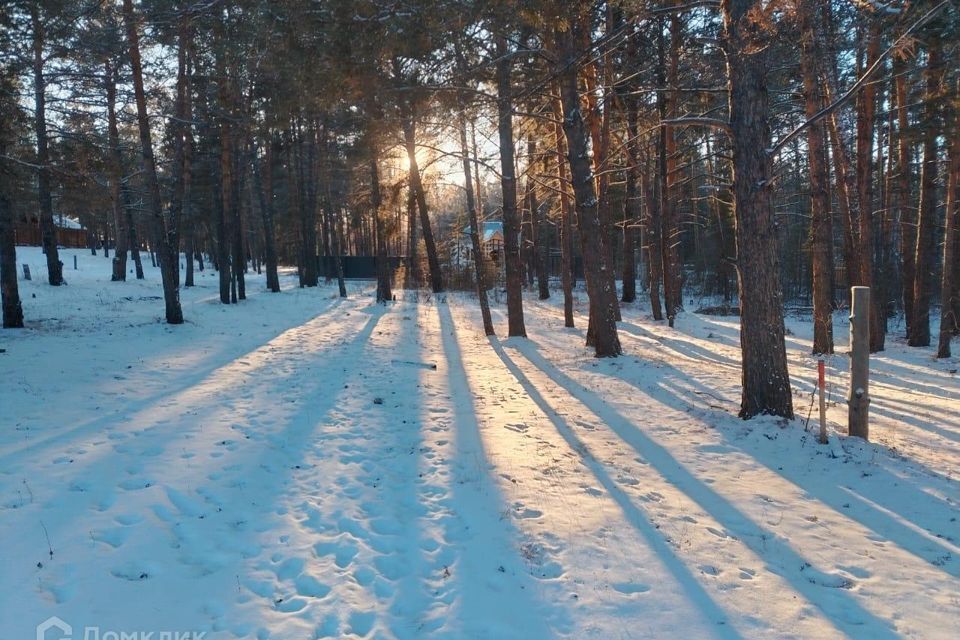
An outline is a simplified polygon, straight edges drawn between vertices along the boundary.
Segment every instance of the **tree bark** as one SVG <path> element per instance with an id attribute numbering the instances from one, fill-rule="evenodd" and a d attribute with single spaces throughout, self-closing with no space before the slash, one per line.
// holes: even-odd
<path id="1" fill-rule="evenodd" d="M 876 83 L 867 83 L 858 95 L 856 121 L 857 134 L 856 143 L 856 176 L 859 210 L 859 241 L 858 245 L 860 280 L 858 284 L 871 288 L 870 352 L 882 351 L 884 347 L 886 322 L 882 296 L 875 290 L 874 231 L 873 147 L 874 141 L 876 103 Z M 873 21 L 867 28 L 863 69 L 868 68 L 880 54 L 879 22 Z"/>
<path id="2" fill-rule="evenodd" d="M 625 216 L 623 234 L 622 302 L 628 303 L 636 301 L 636 290 L 635 227 L 641 223 L 641 198 L 639 186 L 641 180 L 639 147 L 638 110 L 637 98 L 629 94 L 625 99 L 627 130 L 626 154 L 627 160 L 625 196 Z"/>
<path id="3" fill-rule="evenodd" d="M 906 63 L 895 57 L 893 65 L 897 120 L 897 169 L 894 181 L 900 234 L 900 268 L 903 312 L 908 337 L 913 314 L 913 284 L 915 272 L 916 223 L 916 209 L 911 205 L 910 184 L 911 186 L 910 147 L 907 133 L 909 126 L 906 79 Z"/>
<path id="4" fill-rule="evenodd" d="M 508 336 L 526 337 L 523 313 L 522 288 L 522 264 L 519 243 L 519 226 L 517 206 L 517 192 L 515 170 L 512 113 L 512 61 L 504 35 L 498 35 L 496 39 L 496 70 L 498 125 L 500 152 L 504 245 L 506 276 L 508 323 Z"/>
<path id="5" fill-rule="evenodd" d="M 541 204 L 537 198 L 535 181 L 530 174 L 527 185 L 528 203 L 531 218 L 532 262 L 532 271 L 536 277 L 538 288 L 538 299 L 545 300 L 550 298 L 547 268 L 547 226 L 541 208 Z M 531 173 L 535 171 L 537 153 L 535 140 L 530 133 L 527 143 L 528 169 Z"/>
<path id="6" fill-rule="evenodd" d="M 939 168 L 938 155 L 938 131 L 935 125 L 937 114 L 936 101 L 942 88 L 944 69 L 940 42 L 934 37 L 928 43 L 928 57 L 925 72 L 925 87 L 924 106 L 926 125 L 923 137 L 923 158 L 920 181 L 920 200 L 918 210 L 915 256 L 915 270 L 913 284 L 913 313 L 908 340 L 910 346 L 930 346 L 930 304 L 936 267 L 937 217 L 937 184 Z"/>
<path id="7" fill-rule="evenodd" d="M 0 294 L 2 310 L 2 328 L 22 328 L 24 324 L 24 318 L 18 288 L 16 254 L 13 211 L 4 184 L 0 180 Z M 0 148 L 0 154 L 5 154 L 5 149 Z M 0 132 L 0 136 L 5 136 L 5 132 Z M 0 146 L 4 142 L 0 137 Z"/>
<path id="8" fill-rule="evenodd" d="M 277 267 L 277 258 L 274 228 L 273 179 L 273 142 L 268 133 L 265 146 L 264 169 L 262 174 L 260 168 L 260 162 L 255 149 L 253 155 L 253 177 L 260 207 L 264 238 L 264 253 L 266 269 L 266 284 L 269 291 L 276 293 L 280 292 L 280 288 Z"/>
<path id="9" fill-rule="evenodd" d="M 137 116 L 142 152 L 142 159 L 149 201 L 150 212 L 155 235 L 158 245 L 162 281 L 166 310 L 166 319 L 169 324 L 183 324 L 183 316 L 179 298 L 176 271 L 178 267 L 176 247 L 172 240 L 176 237 L 176 228 L 170 228 L 164 219 L 158 179 L 152 146 L 151 133 L 143 81 L 139 42 L 132 0 L 123 0 L 123 9 L 126 27 L 137 109 Z"/>
<path id="10" fill-rule="evenodd" d="M 303 195 L 301 199 L 301 223 L 303 242 L 303 260 L 304 286 L 311 287 L 319 286 L 319 279 L 317 245 L 317 223 L 318 203 L 315 172 L 316 164 L 316 138 L 313 126 L 308 124 L 305 133 L 298 123 L 298 136 L 300 140 L 300 176 L 301 182 L 300 189 Z M 303 148 L 306 144 L 307 158 L 303 160 Z"/>
<path id="11" fill-rule="evenodd" d="M 951 356 L 950 340 L 960 326 L 960 318 L 956 314 L 959 295 L 957 290 L 956 273 L 955 267 L 960 259 L 960 198 L 960 143 L 955 137 L 950 140 L 948 157 L 949 165 L 946 200 L 943 266 L 941 285 L 941 313 L 939 331 L 937 358 L 946 358 Z M 960 117 L 955 117 L 957 129 L 960 132 Z"/>
<path id="12" fill-rule="evenodd" d="M 416 155 L 416 125 L 413 114 L 409 113 L 403 124 L 404 141 L 409 165 L 409 179 L 410 187 L 413 192 L 419 213 L 421 230 L 427 256 L 432 292 L 437 293 L 444 291 L 442 274 L 435 241 L 429 216 L 425 193 Z"/>
<path id="13" fill-rule="evenodd" d="M 110 174 L 110 194 L 114 221 L 116 243 L 112 267 L 112 281 L 125 281 L 128 246 L 130 242 L 130 232 L 127 228 L 123 187 L 123 170 L 116 107 L 116 90 L 117 72 L 108 58 L 104 65 L 104 80 L 108 121 L 108 134 L 109 154 L 108 167 Z"/>
<path id="14" fill-rule="evenodd" d="M 647 204 L 645 220 L 646 232 L 645 237 L 646 243 L 647 263 L 649 271 L 649 294 L 653 319 L 658 322 L 664 320 L 660 291 L 662 280 L 662 258 L 661 243 L 662 237 L 660 211 L 660 199 L 656 197 L 653 182 L 653 178 L 650 172 L 643 172 L 641 176 L 641 188 L 644 200 Z"/>
<path id="15" fill-rule="evenodd" d="M 744 420 L 764 413 L 793 418 L 792 395 L 787 366 L 777 238 L 770 190 L 772 173 L 771 160 L 767 151 L 770 147 L 769 102 L 765 76 L 767 69 L 766 43 L 760 39 L 751 18 L 754 0 L 722 0 L 723 25 L 721 43 L 727 62 L 731 140 L 733 158 L 737 256 L 740 306 L 742 365 L 742 397 L 740 415 Z"/>
<path id="16" fill-rule="evenodd" d="M 677 147 L 673 127 L 664 125 L 660 129 L 659 150 L 660 223 L 659 227 L 662 270 L 663 295 L 668 323 L 672 327 L 676 316 L 682 305 L 681 279 L 678 250 L 679 240 L 679 229 L 677 223 L 676 201 L 680 198 L 677 192 L 678 176 Z M 672 15 L 670 21 L 670 46 L 669 57 L 664 61 L 662 30 L 659 42 L 659 63 L 658 72 L 663 86 L 670 89 L 657 92 L 658 104 L 661 120 L 675 118 L 677 114 L 678 95 L 676 88 L 678 82 L 679 58 L 682 26 L 678 15 Z"/>
<path id="17" fill-rule="evenodd" d="M 187 12 L 183 12 L 179 20 L 177 57 L 178 67 L 176 88 L 175 119 L 172 127 L 174 155 L 173 160 L 173 188 L 170 201 L 170 213 L 173 229 L 178 230 L 185 213 L 188 189 L 190 181 L 189 152 L 187 148 L 189 141 L 190 120 L 188 103 L 189 95 L 187 64 L 187 51 L 189 36 Z M 175 271 L 179 287 L 179 251 L 177 250 Z M 174 247 L 179 247 L 179 239 L 174 235 L 173 240 Z"/>
<path id="18" fill-rule="evenodd" d="M 371 214 L 373 218 L 375 234 L 376 252 L 377 284 L 376 299 L 378 303 L 384 303 L 392 300 L 392 292 L 389 266 L 387 261 L 386 240 L 380 213 L 382 201 L 377 153 L 376 147 L 372 147 L 369 163 L 371 186 Z"/>
<path id="19" fill-rule="evenodd" d="M 587 109 L 585 121 L 589 131 L 592 144 L 595 187 L 598 200 L 598 216 L 600 223 L 600 240 L 609 270 L 604 274 L 610 281 L 609 290 L 613 292 L 613 303 L 616 310 L 616 320 L 621 320 L 619 304 L 616 296 L 615 263 L 612 216 L 609 194 L 609 178 L 607 160 L 609 150 L 611 105 L 606 102 L 607 83 L 603 82 L 603 68 L 598 69 L 601 65 L 601 58 L 583 65 L 583 75 L 586 86 L 585 94 Z M 592 41 L 586 30 L 578 36 L 578 41 L 583 48 L 590 48 Z M 611 30 L 610 17 L 610 5 L 606 8 L 608 34 Z M 604 101 L 598 100 L 597 96 L 600 91 L 604 91 Z M 603 61 L 606 68 L 608 59 Z M 588 334 L 592 333 L 588 327 Z"/>
<path id="20" fill-rule="evenodd" d="M 474 262 L 475 280 L 485 335 L 490 336 L 495 335 L 495 331 L 492 321 L 487 294 L 485 257 L 480 235 L 480 225 L 475 202 L 473 184 L 471 173 L 471 158 L 467 141 L 465 108 L 461 101 L 459 119 L 459 130 L 467 209 Z"/>
<path id="21" fill-rule="evenodd" d="M 39 1 L 30 3 L 30 11 L 33 34 L 33 57 L 34 104 L 34 125 L 37 147 L 39 218 L 43 251 L 46 257 L 49 285 L 58 286 L 63 284 L 62 264 L 59 259 L 56 226 L 54 222 L 49 159 L 47 126 L 45 112 L 46 104 L 43 50 L 45 37 L 44 26 L 39 13 Z"/>
<path id="22" fill-rule="evenodd" d="M 557 189 L 559 193 L 561 222 L 561 283 L 564 299 L 564 315 L 565 327 L 571 328 L 575 327 L 573 309 L 572 281 L 573 267 L 573 226 L 574 208 L 569 195 L 567 178 L 565 169 L 566 143 L 561 120 L 563 116 L 561 103 L 559 97 L 553 99 L 554 132 L 557 166 Z"/>
<path id="23" fill-rule="evenodd" d="M 822 119 L 811 125 L 807 131 L 807 152 L 811 193 L 811 211 L 812 215 L 810 235 L 813 279 L 814 331 L 813 354 L 832 354 L 834 350 L 832 313 L 833 309 L 832 292 L 832 219 L 830 205 L 829 176 L 825 146 L 826 130 Z M 815 18 L 817 10 L 816 0 L 806 0 L 800 10 L 802 35 L 801 58 L 806 117 L 811 118 L 822 108 L 823 102 L 817 70 L 817 61 L 821 55 Z"/>
<path id="24" fill-rule="evenodd" d="M 567 158 L 573 185 L 583 250 L 584 268 L 590 302 L 590 327 L 587 338 L 592 341 L 596 357 L 616 357 L 622 352 L 617 331 L 617 303 L 615 290 L 611 290 L 610 271 L 602 239 L 595 182 L 591 169 L 588 134 L 582 113 L 578 88 L 576 63 L 578 58 L 576 30 L 582 30 L 584 26 L 575 20 L 569 31 L 553 31 L 559 50 L 559 82 L 563 115 L 563 128 L 567 142 Z"/>

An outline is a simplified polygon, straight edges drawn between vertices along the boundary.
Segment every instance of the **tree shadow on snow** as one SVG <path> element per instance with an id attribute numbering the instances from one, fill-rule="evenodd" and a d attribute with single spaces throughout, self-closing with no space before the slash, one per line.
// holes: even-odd
<path id="1" fill-rule="evenodd" d="M 495 630 L 523 637 L 549 637 L 553 635 L 545 620 L 530 615 L 530 611 L 543 612 L 554 618 L 553 624 L 569 627 L 569 618 L 563 606 L 554 606 L 546 610 L 546 604 L 534 600 L 535 584 L 519 555 L 519 547 L 522 536 L 512 521 L 499 518 L 507 504 L 496 484 L 486 472 L 488 462 L 475 409 L 472 402 L 467 407 L 456 403 L 473 397 L 469 384 L 452 316 L 447 304 L 437 304 L 444 359 L 449 365 L 448 382 L 456 408 L 456 459 L 451 466 L 455 474 L 452 484 L 456 505 L 472 504 L 474 536 L 485 540 L 487 544 L 466 544 L 461 548 L 471 565 L 491 572 L 486 578 L 481 575 L 467 576 L 462 583 L 464 605 L 474 609 L 468 612 L 475 622 L 487 620 L 492 628 L 481 623 L 485 631 L 496 636 Z M 484 557 L 489 553 L 490 542 L 498 543 L 509 556 L 501 558 Z M 507 589 L 490 586 L 507 579 L 517 580 L 516 584 Z M 464 474 L 469 468 L 477 473 L 465 479 Z M 493 592 L 510 599 L 490 597 Z M 455 572 L 454 579 L 462 579 L 459 572 Z M 497 563 L 504 571 L 498 572 Z"/>
<path id="2" fill-rule="evenodd" d="M 729 445 L 741 451 L 842 515 L 851 518 L 910 553 L 953 577 L 960 577 L 960 556 L 957 552 L 957 540 L 948 534 L 956 527 L 950 520 L 956 508 L 926 490 L 917 479 L 894 473 L 880 463 L 873 464 L 863 471 L 864 480 L 855 487 L 847 487 L 845 492 L 808 482 L 810 455 L 798 454 L 794 459 L 771 455 L 760 441 L 743 438 L 720 424 L 716 430 Z M 708 402 L 694 403 L 689 392 L 720 398 L 684 372 L 666 363 L 657 363 L 665 371 L 659 375 L 654 389 L 640 387 L 613 368 L 602 369 L 604 374 L 613 376 L 639 388 L 655 400 L 676 411 L 686 413 L 701 412 L 704 423 L 711 424 L 710 414 L 720 414 L 720 423 L 730 419 L 737 407 L 731 403 L 730 411 L 719 409 Z M 576 386 L 577 392 L 586 394 L 601 410 L 614 411 L 599 396 L 577 384 L 535 351 L 531 351 L 529 358 L 558 376 L 557 383 L 570 389 L 562 380 Z M 937 478 L 941 476 L 921 463 L 911 460 L 910 464 Z M 828 467 L 846 462 L 822 456 L 823 465 Z M 621 416 L 621 424 L 630 425 L 630 432 L 649 440 Z M 889 409 L 872 406 L 870 410 L 889 413 Z M 682 379 L 690 388 L 677 384 L 676 379 Z M 598 415 L 604 417 L 589 404 L 585 402 Z M 797 421 L 790 425 L 794 428 L 800 426 Z M 917 421 L 911 421 L 919 427 L 925 427 Z M 851 440 L 852 445 L 859 445 L 859 441 Z"/>
<path id="3" fill-rule="evenodd" d="M 666 481 L 683 492 L 766 563 L 767 570 L 781 577 L 815 606 L 842 631 L 854 637 L 899 638 L 888 622 L 875 616 L 845 590 L 839 588 L 823 589 L 831 576 L 824 576 L 779 537 L 753 521 L 706 484 L 699 480 L 674 458 L 665 447 L 659 445 L 603 400 L 599 395 L 576 382 L 545 358 L 532 341 L 511 345 L 547 377 L 574 397 L 604 422 L 616 435 L 650 463 Z M 693 589 L 696 600 L 714 621 L 725 620 L 724 616 L 681 561 L 674 556 L 662 538 L 610 477 L 598 462 L 587 461 L 599 479 L 630 515 L 631 522 L 663 550 L 683 583 Z M 572 445 L 579 442 L 569 427 L 560 421 L 534 386 L 501 348 L 497 353 L 529 394 L 554 422 L 560 432 Z M 799 573 L 801 567 L 810 567 L 803 574 Z"/>

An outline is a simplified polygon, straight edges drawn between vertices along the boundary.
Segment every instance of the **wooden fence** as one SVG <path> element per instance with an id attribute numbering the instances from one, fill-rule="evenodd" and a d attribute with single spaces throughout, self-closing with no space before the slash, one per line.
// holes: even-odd
<path id="1" fill-rule="evenodd" d="M 58 228 L 56 230 L 58 246 L 69 248 L 87 248 L 89 244 L 88 231 L 84 229 Z M 15 244 L 22 246 L 42 246 L 42 235 L 39 226 L 35 224 L 18 223 L 15 227 L 14 233 L 15 237 Z"/>

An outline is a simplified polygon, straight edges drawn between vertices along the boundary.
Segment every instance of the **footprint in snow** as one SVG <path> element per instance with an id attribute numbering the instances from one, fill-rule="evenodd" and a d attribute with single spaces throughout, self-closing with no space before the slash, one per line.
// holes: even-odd
<path id="1" fill-rule="evenodd" d="M 141 563 L 134 561 L 128 561 L 111 569 L 110 572 L 114 577 L 134 582 L 146 580 L 157 575 L 158 571 L 158 565 L 151 563 Z"/>
<path id="2" fill-rule="evenodd" d="M 302 573 L 306 562 L 300 558 L 289 558 L 280 562 L 279 566 L 275 568 L 275 574 L 279 580 L 292 580 Z"/>
<path id="3" fill-rule="evenodd" d="M 125 526 L 130 526 L 138 523 L 142 521 L 143 517 L 138 514 L 134 514 L 121 514 L 115 517 L 114 521 L 118 524 Z"/>
<path id="4" fill-rule="evenodd" d="M 650 586 L 642 583 L 634 582 L 622 582 L 612 584 L 613 589 L 623 594 L 630 595 L 640 593 L 645 593 L 651 590 Z"/>
<path id="5" fill-rule="evenodd" d="M 94 530 L 90 532 L 91 538 L 96 541 L 101 542 L 115 549 L 120 547 L 126 540 L 129 536 L 129 530 L 124 528 L 115 528 L 104 530 Z"/>
<path id="6" fill-rule="evenodd" d="M 724 532 L 713 527 L 707 526 L 706 530 L 717 537 L 721 539 L 726 539 L 730 537 Z"/>
<path id="7" fill-rule="evenodd" d="M 536 519 L 542 517 L 543 512 L 535 509 L 525 508 L 521 505 L 515 505 L 514 517 L 518 519 Z"/>
<path id="8" fill-rule="evenodd" d="M 152 480 L 137 476 L 134 476 L 118 483 L 117 487 L 126 491 L 136 491 L 150 488 L 154 483 Z"/>
<path id="9" fill-rule="evenodd" d="M 375 619 L 375 614 L 371 612 L 365 612 L 353 611 L 348 618 L 349 624 L 350 632 L 360 636 L 366 636 L 372 630 Z"/>
<path id="10" fill-rule="evenodd" d="M 315 598 L 322 598 L 328 594 L 331 590 L 330 586 L 320 582 L 316 577 L 308 574 L 302 574 L 296 579 L 295 584 L 297 592 L 300 596 Z"/>
<path id="11" fill-rule="evenodd" d="M 867 579 L 873 576 L 871 572 L 863 568 L 855 566 L 848 566 L 838 565 L 837 569 L 854 577 L 860 579 Z"/>

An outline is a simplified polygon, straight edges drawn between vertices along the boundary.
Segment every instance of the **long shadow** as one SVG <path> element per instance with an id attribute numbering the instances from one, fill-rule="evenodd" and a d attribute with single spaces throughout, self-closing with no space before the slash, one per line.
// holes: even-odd
<path id="1" fill-rule="evenodd" d="M 467 493 L 463 479 L 457 479 L 453 485 L 456 504 L 470 504 L 481 513 L 482 521 L 488 523 L 487 531 L 474 532 L 478 535 L 502 533 L 508 541 L 518 541 L 522 538 L 511 520 L 501 520 L 500 516 L 507 504 L 498 487 L 485 471 L 480 471 L 484 491 Z M 449 384 L 453 399 L 473 398 L 456 335 L 455 325 L 447 304 L 437 304 L 444 355 L 449 368 Z M 466 466 L 471 457 L 483 461 L 487 459 L 473 402 L 469 407 L 456 406 L 456 445 L 458 461 Z M 512 579 L 521 581 L 520 590 L 513 589 L 513 594 L 521 597 L 522 601 L 512 604 L 516 611 L 543 611 L 546 604 L 534 600 L 535 583 L 529 576 L 515 549 L 507 564 L 514 574 Z M 476 586 L 495 579 L 473 576 L 463 583 L 464 600 L 482 608 L 474 614 L 478 619 L 503 620 L 504 611 L 487 609 L 498 602 Z M 538 618 L 531 628 L 522 628 L 522 637 L 552 637 L 552 630 L 544 620 Z M 493 559 L 483 557 L 483 546 L 467 545 L 464 550 L 472 555 L 474 567 L 497 566 Z M 569 626 L 569 617 L 561 605 L 550 610 L 557 624 Z M 512 630 L 521 631 L 512 625 L 524 622 L 518 619 L 505 621 Z"/>
<path id="2" fill-rule="evenodd" d="M 67 440 L 86 431 L 98 434 L 104 426 L 116 421 L 118 415 L 129 415 L 141 412 L 160 401 L 177 395 L 195 386 L 225 367 L 237 360 L 243 359 L 295 327 L 286 327 L 278 333 L 272 332 L 251 350 L 241 354 L 233 355 L 227 347 L 208 356 L 207 360 L 214 363 L 194 369 L 189 373 L 171 377 L 171 385 L 147 397 L 129 402 L 120 408 L 114 408 L 113 412 L 29 443 L 19 448 L 0 454 L 0 466 L 29 453 L 42 449 L 47 446 Z M 312 322 L 335 311 L 343 299 L 338 298 L 319 314 L 308 319 L 307 322 Z"/>
<path id="3" fill-rule="evenodd" d="M 727 357 L 683 339 L 677 338 L 672 338 L 650 332 L 638 325 L 628 322 L 619 322 L 618 325 L 620 329 L 635 336 L 656 341 L 666 348 L 686 357 L 699 361 L 711 362 L 718 365 L 740 369 L 740 364 Z"/>
<path id="4" fill-rule="evenodd" d="M 319 414 L 324 415 L 336 406 L 340 395 L 330 392 L 329 378 L 318 376 L 308 380 L 308 384 L 300 384 L 302 395 L 312 401 L 303 404 L 298 412 L 289 418 L 286 429 L 283 433 L 284 449 L 297 454 L 285 468 L 286 475 L 275 474 L 279 487 L 288 475 L 299 466 L 307 454 L 303 445 L 317 423 L 313 418 Z M 356 355 L 350 361 L 358 361 L 364 346 L 375 328 L 384 311 L 382 307 L 376 307 L 363 329 L 344 347 Z M 60 512 L 57 519 L 58 531 L 73 521 L 87 505 L 78 499 L 72 506 L 75 513 Z M 256 462 L 247 468 L 258 469 L 267 467 L 269 461 L 277 455 L 274 447 L 265 446 Z M 162 459 L 162 451 L 156 455 L 141 460 L 146 464 L 140 464 L 138 468 L 141 475 L 146 478 L 151 478 L 152 467 L 160 462 L 154 462 Z M 171 482 L 164 482 L 164 477 L 158 477 L 158 485 L 169 486 Z M 78 469 L 77 476 L 82 478 L 83 472 Z M 244 436 L 245 431 L 241 428 L 237 432 Z M 118 467 L 123 466 L 117 462 L 112 462 Z M 55 530 L 51 528 L 50 533 L 55 534 Z"/>
<path id="5" fill-rule="evenodd" d="M 950 521 L 952 507 L 936 496 L 910 484 L 905 477 L 897 475 L 878 465 L 869 468 L 870 481 L 866 480 L 856 487 L 856 492 L 862 493 L 868 500 L 853 504 L 840 493 L 816 488 L 805 476 L 809 471 L 806 467 L 794 468 L 781 459 L 767 460 L 764 451 L 749 440 L 733 439 L 727 429 L 717 429 L 730 446 L 735 447 L 833 509 L 892 541 L 906 551 L 950 575 L 960 578 L 960 568 L 955 557 L 960 555 L 946 543 L 956 544 L 956 538 L 947 533 L 956 527 Z M 671 389 L 670 376 L 661 376 L 656 388 L 663 392 L 650 395 L 653 399 L 679 412 L 687 413 L 692 408 L 709 413 L 717 409 L 699 407 L 690 401 L 688 391 L 675 386 Z M 943 476 L 915 461 L 910 462 L 938 479 Z M 633 386 L 637 386 L 613 369 L 605 372 Z M 916 525 L 925 535 L 901 521 L 893 513 Z M 604 403 L 597 395 L 596 402 Z M 723 411 L 725 419 L 731 415 Z M 696 386 L 695 380 L 688 381 Z M 534 355 L 544 361 L 542 356 Z M 559 375 L 563 374 L 553 367 Z"/>
<path id="6" fill-rule="evenodd" d="M 314 431 L 321 416 L 325 416 L 339 404 L 340 394 L 330 392 L 330 379 L 324 376 L 315 376 L 312 385 L 302 389 L 302 396 L 309 399 L 289 421 L 284 431 L 278 436 L 273 438 L 274 442 L 282 442 L 285 449 L 299 454 L 290 459 L 294 462 L 293 468 L 305 458 L 307 451 L 302 445 Z M 388 308 L 380 305 L 369 305 L 370 316 L 361 331 L 348 341 L 339 345 L 338 354 L 343 356 L 343 361 L 357 363 L 362 362 L 363 353 L 374 330 Z M 261 459 L 265 460 L 274 455 L 270 450 L 262 452 Z"/>
<path id="7" fill-rule="evenodd" d="M 945 439 L 960 443 L 960 433 L 941 428 L 930 421 L 922 419 L 908 412 L 910 410 L 901 410 L 892 406 L 894 403 L 888 400 L 871 398 L 870 412 L 886 416 L 890 418 L 910 425 L 918 429 L 931 432 Z"/>
<path id="8" fill-rule="evenodd" d="M 940 380 L 953 385 L 954 389 L 960 390 L 960 378 L 934 367 L 932 361 L 925 367 L 918 367 L 918 365 L 902 361 L 899 356 L 904 355 L 895 346 L 882 354 L 873 354 L 872 359 L 876 359 L 883 370 L 883 374 L 896 380 L 909 381 L 910 388 L 915 387 L 914 381 L 920 375 L 926 375 L 933 379 Z M 932 387 L 921 386 L 918 388 L 941 398 L 944 389 L 939 387 Z M 933 354 L 932 349 L 928 355 L 932 359 Z"/>
<path id="9" fill-rule="evenodd" d="M 937 387 L 930 386 L 919 383 L 912 379 L 908 382 L 904 382 L 900 387 L 885 380 L 902 380 L 891 374 L 881 371 L 873 371 L 872 374 L 874 381 L 884 386 L 896 389 L 906 389 L 912 391 L 917 391 L 924 395 L 940 400 L 960 402 L 960 396 L 954 397 L 946 394 L 947 390 Z M 957 388 L 960 389 L 960 382 L 956 382 Z"/>
<path id="10" fill-rule="evenodd" d="M 575 382 L 541 355 L 534 344 L 518 344 L 514 346 L 523 356 L 556 384 L 568 392 L 602 420 L 623 440 L 647 460 L 665 480 L 683 492 L 714 518 L 726 529 L 736 534 L 739 540 L 764 561 L 768 570 L 780 576 L 811 603 L 822 611 L 829 620 L 845 633 L 854 637 L 891 638 L 900 637 L 889 624 L 866 609 L 843 588 L 833 588 L 829 597 L 824 597 L 823 588 L 827 587 L 831 577 L 822 575 L 804 558 L 777 536 L 755 523 L 715 491 L 695 477 L 669 453 L 667 449 L 655 442 L 607 404 L 598 395 Z M 857 618 L 857 622 L 849 622 L 851 613 Z M 796 575 L 797 570 L 806 572 L 806 576 Z M 771 558 L 779 559 L 775 565 Z"/>
<path id="11" fill-rule="evenodd" d="M 424 491 L 424 485 L 431 482 L 430 475 L 423 470 L 425 455 L 431 448 L 425 444 L 424 430 L 430 426 L 432 415 L 427 409 L 427 383 L 423 376 L 430 375 L 436 383 L 435 372 L 425 373 L 428 369 L 409 366 L 392 378 L 376 381 L 390 389 L 391 397 L 406 406 L 416 408 L 416 419 L 399 424 L 395 416 L 385 414 L 384 424 L 372 426 L 380 436 L 372 443 L 377 451 L 387 453 L 390 460 L 367 457 L 375 462 L 373 468 L 364 471 L 371 486 L 379 486 L 372 511 L 381 512 L 371 515 L 369 506 L 360 506 L 369 515 L 392 520 L 391 531 L 384 533 L 372 532 L 368 543 L 378 554 L 396 553 L 402 560 L 394 581 L 396 590 L 390 603 L 390 612 L 395 618 L 390 626 L 391 632 L 399 638 L 416 638 L 427 635 L 445 622 L 446 609 L 434 606 L 438 602 L 446 602 L 447 590 L 461 578 L 459 566 L 438 587 L 435 582 L 443 569 L 449 570 L 453 563 L 445 554 L 449 548 L 431 553 L 423 542 L 435 543 L 436 539 L 424 537 L 426 528 L 442 528 L 460 504 L 455 498 L 438 505 L 435 491 Z M 421 327 L 420 321 L 400 322 L 401 332 L 396 336 L 395 347 L 400 353 L 416 344 L 416 354 L 402 356 L 410 359 L 406 364 L 436 359 L 437 353 L 428 351 L 425 342 L 410 333 Z M 377 538 L 392 538 L 404 541 L 393 550 L 378 549 Z M 408 313 L 416 319 L 419 305 L 414 304 Z M 457 483 L 450 481 L 450 495 L 455 494 Z M 444 474 L 439 473 L 433 482 L 442 482 Z M 397 483 L 390 482 L 388 476 L 399 478 Z M 431 567 L 431 572 L 422 571 L 424 565 Z M 391 376 L 391 370 L 387 368 L 381 372 Z M 397 409 L 398 415 L 404 415 L 404 409 Z M 371 383 L 374 378 L 368 377 L 364 380 Z M 461 426 L 459 419 L 452 427 Z"/>
<path id="12" fill-rule="evenodd" d="M 656 555 L 671 572 L 692 602 L 716 628 L 718 638 L 739 638 L 743 637 L 728 623 L 728 615 L 710 596 L 685 564 L 679 559 L 660 532 L 655 528 L 641 509 L 637 507 L 609 474 L 603 465 L 589 456 L 580 456 L 582 460 L 617 503 L 629 521 L 646 540 Z M 559 433 L 574 451 L 586 451 L 587 447 L 575 434 L 569 425 L 561 419 L 532 383 L 508 355 L 495 337 L 490 337 L 490 344 L 507 369 L 516 379 L 530 398 L 550 420 Z M 513 346 L 523 353 L 528 352 L 517 344 Z"/>
<path id="13" fill-rule="evenodd" d="M 909 401 L 884 397 L 881 390 L 872 394 L 870 410 L 871 415 L 883 416 L 892 420 L 902 422 L 922 431 L 928 431 L 946 439 L 960 442 L 960 433 L 945 429 L 937 425 L 935 421 L 940 420 L 944 421 L 948 420 L 940 408 L 925 407 Z M 942 469 L 933 468 L 921 461 L 908 455 L 911 464 L 930 476 L 945 479 Z M 815 387 L 814 382 L 807 378 L 794 377 L 791 381 L 794 387 L 803 390 L 804 396 L 808 397 Z M 925 420 L 912 413 L 914 406 L 927 412 L 928 416 Z M 843 405 L 846 401 L 841 396 L 837 400 L 837 405 Z M 942 504 L 940 508 L 952 508 L 947 504 Z M 843 394 L 841 388 L 836 393 Z M 880 443 L 873 446 L 884 447 Z M 800 417 L 799 409 L 795 406 Z M 930 499 L 929 494 L 923 493 Z"/>

